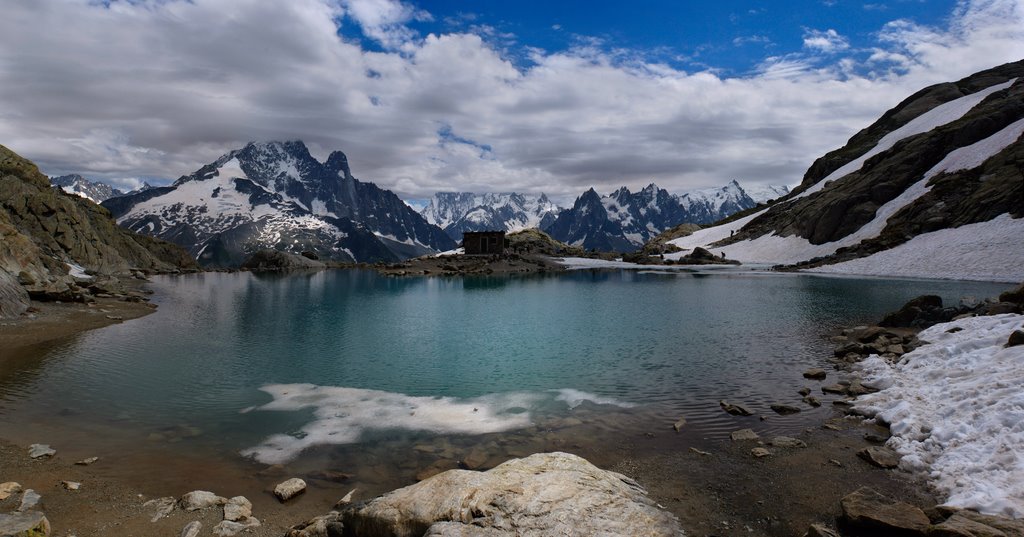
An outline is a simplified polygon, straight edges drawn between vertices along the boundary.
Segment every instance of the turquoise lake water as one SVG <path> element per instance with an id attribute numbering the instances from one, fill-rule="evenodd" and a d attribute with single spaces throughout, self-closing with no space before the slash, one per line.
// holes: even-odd
<path id="1" fill-rule="evenodd" d="M 689 434 L 713 439 L 741 426 L 784 432 L 797 430 L 829 410 L 828 405 L 792 416 L 774 416 L 767 406 L 775 402 L 800 404 L 796 389 L 819 384 L 800 377 L 807 367 L 827 366 L 832 348 L 825 335 L 843 327 L 873 322 L 918 294 L 938 294 L 954 304 L 963 295 L 986 297 L 1007 289 L 1006 284 L 843 278 L 736 271 L 670 274 L 583 270 L 554 276 L 463 278 L 393 278 L 366 271 L 332 271 L 284 276 L 215 273 L 153 278 L 155 315 L 79 335 L 0 375 L 0 436 L 28 439 L 34 428 L 52 435 L 61 430 L 77 443 L 112 450 L 127 438 L 176 441 L 229 456 L 241 454 L 266 463 L 285 462 L 327 449 L 352 450 L 382 442 L 543 431 L 585 423 L 599 430 L 580 431 L 579 438 L 660 428 L 686 416 Z M 741 402 L 773 417 L 766 422 L 744 422 L 719 410 L 720 399 Z"/>

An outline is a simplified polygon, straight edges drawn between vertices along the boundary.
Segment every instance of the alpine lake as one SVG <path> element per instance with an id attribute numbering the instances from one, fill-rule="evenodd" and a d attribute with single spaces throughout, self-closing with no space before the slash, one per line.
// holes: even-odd
<path id="1" fill-rule="evenodd" d="M 737 267 L 686 272 L 590 270 L 524 277 L 387 277 L 363 269 L 284 274 L 212 273 L 151 278 L 155 314 L 66 339 L 0 368 L 0 437 L 22 445 L 47 442 L 72 461 L 94 455 L 111 462 L 96 470 L 174 496 L 195 488 L 223 491 L 227 483 L 265 486 L 279 477 L 305 476 L 313 493 L 336 499 L 347 490 L 359 488 L 363 498 L 409 484 L 432 473 L 455 467 L 490 468 L 509 458 L 553 450 L 574 452 L 601 466 L 631 455 L 692 448 L 711 449 L 733 430 L 750 427 L 762 434 L 793 434 L 822 421 L 832 411 L 831 396 L 820 394 L 821 382 L 802 378 L 803 370 L 823 366 L 834 383 L 829 336 L 846 327 L 874 323 L 915 296 L 936 293 L 954 305 L 964 296 L 989 297 L 1009 288 L 1007 283 L 871 279 L 768 272 Z M 719 407 L 721 399 L 753 408 L 753 417 L 731 416 Z M 819 409 L 802 404 L 797 391 L 807 385 L 824 403 Z M 783 417 L 768 409 L 773 402 L 801 406 L 804 411 Z M 687 420 L 677 433 L 672 425 Z"/>

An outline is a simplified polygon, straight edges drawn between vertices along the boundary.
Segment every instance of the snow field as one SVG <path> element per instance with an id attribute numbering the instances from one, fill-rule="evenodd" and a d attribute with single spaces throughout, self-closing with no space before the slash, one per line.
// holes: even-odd
<path id="1" fill-rule="evenodd" d="M 1024 328 L 1024 315 L 1005 314 L 992 316 L 973 317 L 936 325 L 921 332 L 918 337 L 927 344 L 907 354 L 893 366 L 875 354 L 859 364 L 866 380 L 884 388 L 880 392 L 859 397 L 855 409 L 890 423 L 893 436 L 886 444 L 904 456 L 899 466 L 905 470 L 925 475 L 946 498 L 945 504 L 1013 518 L 1024 518 L 1024 389 L 1024 346 L 1004 347 L 1011 333 Z"/>

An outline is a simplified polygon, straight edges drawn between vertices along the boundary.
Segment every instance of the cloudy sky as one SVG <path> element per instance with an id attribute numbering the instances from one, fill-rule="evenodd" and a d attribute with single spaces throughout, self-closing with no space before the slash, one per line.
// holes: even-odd
<path id="1" fill-rule="evenodd" d="M 37 162 L 46 174 L 78 173 L 130 189 L 142 180 L 163 184 L 253 140 L 303 139 L 319 159 L 337 148 L 347 153 L 355 175 L 413 199 L 453 190 L 545 192 L 565 204 L 589 186 L 605 193 L 619 186 L 639 187 L 653 182 L 674 192 L 720 185 L 736 178 L 743 184 L 796 184 L 813 159 L 836 147 L 913 92 L 929 84 L 954 80 L 991 66 L 1024 58 L 1024 0 L 815 0 L 742 2 L 565 0 L 561 1 L 347 0 L 16 0 L 5 3 L 0 21 L 0 143 Z"/>

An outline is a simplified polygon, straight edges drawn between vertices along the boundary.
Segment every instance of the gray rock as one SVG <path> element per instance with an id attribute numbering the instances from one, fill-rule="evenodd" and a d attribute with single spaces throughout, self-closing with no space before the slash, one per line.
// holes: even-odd
<path id="1" fill-rule="evenodd" d="M 813 407 L 820 407 L 821 405 L 820 400 L 813 396 L 808 395 L 803 398 L 803 402 Z"/>
<path id="2" fill-rule="evenodd" d="M 680 418 L 680 419 L 676 421 L 673 425 L 673 429 L 677 432 L 679 432 L 685 425 L 687 421 L 685 418 Z"/>
<path id="3" fill-rule="evenodd" d="M 208 491 L 196 490 L 183 495 L 178 502 L 182 509 L 189 511 L 194 511 L 211 507 L 225 505 L 228 500 Z"/>
<path id="4" fill-rule="evenodd" d="M 33 444 L 29 446 L 29 457 L 35 459 L 51 457 L 56 454 L 56 450 L 52 449 L 49 445 L 43 444 Z"/>
<path id="5" fill-rule="evenodd" d="M 213 529 L 213 535 L 220 537 L 232 537 L 248 529 L 261 526 L 260 521 L 252 516 L 237 522 L 225 520 L 217 524 Z"/>
<path id="6" fill-rule="evenodd" d="M 810 395 L 811 393 L 811 389 L 806 387 L 802 387 L 798 392 L 800 396 L 806 397 Z"/>
<path id="7" fill-rule="evenodd" d="M 1009 337 L 1005 347 L 1012 347 L 1020 345 L 1024 345 L 1024 331 L 1020 330 L 1015 330 Z"/>
<path id="8" fill-rule="evenodd" d="M 838 532 L 821 524 L 812 524 L 804 535 L 804 537 L 840 537 Z"/>
<path id="9" fill-rule="evenodd" d="M 1007 537 L 1007 533 L 982 523 L 970 519 L 958 513 L 945 521 L 929 529 L 928 536 L 941 537 Z"/>
<path id="10" fill-rule="evenodd" d="M 765 448 L 761 447 L 756 447 L 751 450 L 751 454 L 756 458 L 762 458 L 771 455 L 771 452 Z"/>
<path id="11" fill-rule="evenodd" d="M 73 464 L 77 465 L 81 465 L 85 466 L 90 465 L 94 463 L 99 460 L 99 457 L 91 457 L 78 461 Z"/>
<path id="12" fill-rule="evenodd" d="M 1010 537 L 1024 537 L 1024 520 L 1018 519 L 1009 519 L 1001 517 L 989 515 L 984 515 L 973 511 L 965 510 L 961 510 L 956 513 L 965 518 L 997 529 L 1003 532 Z"/>
<path id="13" fill-rule="evenodd" d="M 153 509 L 153 515 L 151 518 L 151 522 L 155 522 L 173 512 L 177 504 L 177 500 L 172 497 L 163 497 L 150 500 L 144 503 L 142 507 Z"/>
<path id="14" fill-rule="evenodd" d="M 822 380 L 827 377 L 827 373 L 824 369 L 820 368 L 811 368 L 803 373 L 803 377 L 810 379 L 817 380 Z"/>
<path id="15" fill-rule="evenodd" d="M 785 448 L 807 448 L 806 444 L 802 441 L 794 438 L 783 436 L 778 436 L 771 439 L 768 443 L 774 447 Z"/>
<path id="16" fill-rule="evenodd" d="M 200 531 L 202 527 L 202 523 L 198 521 L 192 521 L 182 528 L 180 535 L 180 537 L 198 537 Z"/>
<path id="17" fill-rule="evenodd" d="M 252 516 L 252 505 L 250 501 L 243 496 L 237 496 L 228 500 L 224 506 L 224 520 L 231 521 L 239 521 Z"/>
<path id="18" fill-rule="evenodd" d="M 516 536 L 526 537 L 555 535 L 654 536 L 679 536 L 683 534 L 675 517 L 657 507 L 635 481 L 619 474 L 598 469 L 580 457 L 564 453 L 544 453 L 506 462 L 486 472 L 452 470 L 362 504 L 354 505 L 341 512 L 346 532 L 362 537 L 423 535 L 426 528 L 435 535 Z M 429 528 L 442 522 L 435 530 Z"/>
<path id="19" fill-rule="evenodd" d="M 723 399 L 720 403 L 721 408 L 728 413 L 733 415 L 746 416 L 751 416 L 755 414 L 746 407 L 742 405 L 736 404 L 731 404 L 724 400 Z"/>
<path id="20" fill-rule="evenodd" d="M 80 482 L 69 481 L 61 481 L 62 486 L 67 490 L 72 491 L 77 491 L 82 487 Z"/>
<path id="21" fill-rule="evenodd" d="M 290 531 L 286 534 L 286 537 L 342 537 L 344 527 L 341 521 L 341 514 L 336 511 L 332 511 L 325 515 L 319 516 L 297 525 L 293 526 Z"/>
<path id="22" fill-rule="evenodd" d="M 748 441 L 757 440 L 761 437 L 751 429 L 742 429 L 730 433 L 730 437 L 732 441 Z"/>
<path id="23" fill-rule="evenodd" d="M 881 468 L 889 469 L 898 467 L 900 457 L 898 453 L 891 449 L 883 446 L 870 446 L 857 452 L 858 457 L 872 464 Z"/>
<path id="24" fill-rule="evenodd" d="M 352 503 L 354 493 L 359 489 L 353 489 L 350 491 L 335 504 L 335 507 L 339 507 Z"/>
<path id="25" fill-rule="evenodd" d="M 40 495 L 32 489 L 25 489 L 22 495 L 21 501 L 17 511 L 20 512 L 30 511 L 38 507 L 42 499 Z"/>
<path id="26" fill-rule="evenodd" d="M 802 410 L 797 407 L 789 405 L 781 404 L 773 404 L 769 406 L 773 411 L 781 415 L 786 415 L 798 413 Z"/>
<path id="27" fill-rule="evenodd" d="M 51 529 L 50 523 L 43 513 L 37 512 L 30 512 L 28 513 L 20 513 L 0 514 L 0 536 L 9 537 L 46 537 L 50 535 Z"/>
<path id="28" fill-rule="evenodd" d="M 280 501 L 284 502 L 304 492 L 306 488 L 306 484 L 304 480 L 297 478 L 291 478 L 277 485 L 274 490 L 274 493 Z"/>
<path id="29" fill-rule="evenodd" d="M 822 393 L 830 393 L 843 395 L 847 394 L 847 386 L 840 384 L 835 384 L 821 387 Z"/>
<path id="30" fill-rule="evenodd" d="M 21 491 L 22 489 L 21 485 L 16 482 L 6 482 L 4 483 L 0 483 L 0 501 L 5 500 L 12 495 Z"/>
<path id="31" fill-rule="evenodd" d="M 842 522 L 856 531 L 873 532 L 878 535 L 908 533 L 924 533 L 928 528 L 931 522 L 921 509 L 905 503 L 893 500 L 867 487 L 861 488 L 841 499 Z"/>

